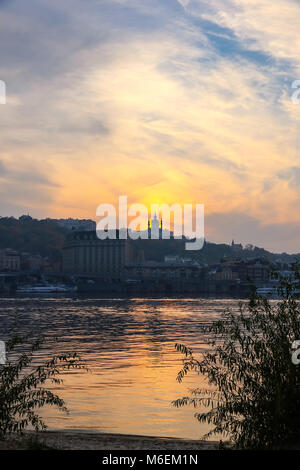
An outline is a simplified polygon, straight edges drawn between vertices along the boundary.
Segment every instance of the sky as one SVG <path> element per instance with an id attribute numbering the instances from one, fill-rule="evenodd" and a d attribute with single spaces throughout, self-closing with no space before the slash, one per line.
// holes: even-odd
<path id="1" fill-rule="evenodd" d="M 96 207 L 102 203 L 116 204 L 120 195 L 127 195 L 129 203 L 205 204 L 205 236 L 209 241 L 250 243 L 278 252 L 300 252 L 300 131 L 300 105 L 294 104 L 292 83 L 300 77 L 300 3 L 294 0 L 120 0 L 0 0 L 0 79 L 7 83 L 6 105 L 0 104 L 0 216 L 17 216 L 28 213 L 37 218 L 54 217 L 96 218 Z"/>

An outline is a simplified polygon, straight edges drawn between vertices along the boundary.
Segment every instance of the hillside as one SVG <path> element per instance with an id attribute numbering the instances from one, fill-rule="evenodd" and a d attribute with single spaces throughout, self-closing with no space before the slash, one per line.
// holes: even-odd
<path id="1" fill-rule="evenodd" d="M 0 220 L 0 249 L 9 248 L 22 252 L 27 252 L 33 254 L 38 254 L 44 257 L 49 257 L 55 259 L 59 258 L 60 256 L 67 230 L 50 220 L 36 220 L 34 219 L 21 221 L 12 217 L 2 217 Z"/>
<path id="2" fill-rule="evenodd" d="M 165 255 L 176 255 L 183 257 L 192 258 L 208 265 L 217 264 L 224 258 L 231 258 L 235 257 L 243 259 L 256 258 L 265 258 L 272 262 L 279 261 L 286 263 L 294 262 L 300 259 L 300 254 L 291 255 L 284 253 L 278 254 L 270 252 L 262 248 L 256 247 L 252 247 L 249 249 L 235 250 L 231 245 L 206 242 L 203 248 L 198 251 L 185 251 L 185 240 L 138 240 L 139 247 L 143 249 L 146 261 L 147 260 L 163 261 Z"/>
<path id="3" fill-rule="evenodd" d="M 66 235 L 69 231 L 51 219 L 39 220 L 28 218 L 21 220 L 10 217 L 2 217 L 0 220 L 0 249 L 7 248 L 11 248 L 21 252 L 26 252 L 56 259 L 60 257 Z M 171 240 L 137 240 L 136 243 L 138 248 L 144 251 L 145 260 L 163 261 L 165 255 L 177 255 L 181 257 L 187 257 L 196 259 L 203 263 L 210 264 L 218 264 L 222 258 L 227 257 L 227 258 L 238 257 L 243 259 L 250 258 L 264 257 L 271 261 L 281 260 L 283 262 L 292 262 L 296 260 L 300 260 L 300 255 L 276 254 L 267 251 L 262 248 L 254 247 L 250 249 L 236 250 L 231 247 L 231 245 L 206 242 L 202 250 L 198 251 L 185 251 L 185 240 Z"/>

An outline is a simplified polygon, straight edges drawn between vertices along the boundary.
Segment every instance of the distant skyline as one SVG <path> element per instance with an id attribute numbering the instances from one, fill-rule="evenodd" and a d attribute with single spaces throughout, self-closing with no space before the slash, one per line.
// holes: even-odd
<path id="1" fill-rule="evenodd" d="M 120 195 L 127 194 L 129 202 L 146 204 L 201 203 L 205 204 L 205 238 L 219 243 L 231 239 L 264 247 L 273 252 L 300 252 L 300 131 L 300 106 L 292 103 L 292 82 L 300 78 L 300 4 L 295 0 L 210 0 L 67 0 L 63 2 L 56 0 L 0 0 L 0 24 L 1 80 L 5 81 L 7 90 L 6 105 L 0 104 L 1 127 L 0 182 L 0 216 L 17 216 L 28 213 L 37 218 L 96 218 L 96 207 L 102 203 L 115 203 Z"/>
<path id="2" fill-rule="evenodd" d="M 230 245 L 234 244 L 237 245 L 242 245 L 244 250 L 248 244 L 252 245 L 253 247 L 265 249 L 271 252 L 280 254 L 285 253 L 292 254 L 296 254 L 300 253 L 300 251 L 282 250 L 268 250 L 265 246 L 253 244 L 255 243 L 249 242 L 245 243 L 238 239 L 234 237 L 229 239 L 225 239 L 217 241 L 212 240 L 206 237 L 205 238 L 205 242 L 212 243 Z M 50 218 L 52 220 L 61 221 L 63 220 L 68 221 L 73 220 L 81 222 L 86 222 L 90 221 L 95 222 L 95 228 L 88 227 L 87 225 L 83 224 L 83 230 L 94 230 L 96 227 L 96 223 L 97 223 L 95 219 L 86 219 L 70 218 L 65 218 L 60 219 L 56 218 Z M 50 217 L 36 218 L 29 215 L 31 214 L 22 214 L 21 217 L 25 217 L 29 216 L 33 219 L 39 221 L 48 219 Z M 80 224 L 75 228 L 80 230 Z M 164 228 L 165 233 L 170 232 Z M 0 216 L 1 218 L 6 216 Z"/>

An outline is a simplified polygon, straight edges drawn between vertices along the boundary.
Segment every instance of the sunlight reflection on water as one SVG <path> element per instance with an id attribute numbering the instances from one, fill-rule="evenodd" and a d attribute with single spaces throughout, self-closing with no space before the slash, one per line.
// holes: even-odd
<path id="1" fill-rule="evenodd" d="M 70 412 L 69 416 L 62 414 L 53 409 L 43 409 L 43 414 L 50 429 L 79 429 L 110 432 L 190 438 L 198 438 L 209 429 L 204 425 L 197 422 L 193 416 L 195 410 L 189 408 L 177 409 L 171 406 L 171 401 L 187 394 L 190 388 L 199 387 L 203 381 L 201 377 L 191 374 L 180 385 L 176 380 L 176 375 L 181 366 L 181 356 L 173 349 L 176 342 L 184 343 L 198 353 L 205 347 L 204 340 L 199 331 L 200 326 L 218 318 L 227 307 L 237 308 L 239 301 L 230 299 L 157 299 L 124 298 L 120 299 L 70 298 L 41 298 L 27 299 L 0 299 L 0 315 L 1 329 L 5 334 L 16 313 L 20 330 L 24 333 L 39 333 L 59 339 L 59 343 L 43 350 L 41 357 L 48 357 L 55 351 L 76 352 L 82 355 L 90 369 L 90 373 L 83 372 L 69 373 L 65 375 L 63 384 L 55 388 L 66 401 Z"/>

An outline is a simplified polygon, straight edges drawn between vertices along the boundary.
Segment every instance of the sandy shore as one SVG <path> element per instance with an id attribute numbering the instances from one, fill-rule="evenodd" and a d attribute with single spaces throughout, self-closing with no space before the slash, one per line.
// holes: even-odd
<path id="1" fill-rule="evenodd" d="M 140 436 L 131 435 L 115 434 L 90 433 L 73 431 L 47 431 L 38 434 L 26 432 L 24 438 L 16 437 L 4 442 L 0 443 L 0 450 L 18 449 L 22 450 L 30 448 L 43 448 L 65 450 L 214 450 L 218 449 L 218 443 L 195 440 L 190 440 L 173 438 Z"/>

